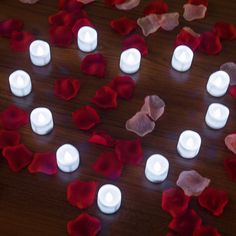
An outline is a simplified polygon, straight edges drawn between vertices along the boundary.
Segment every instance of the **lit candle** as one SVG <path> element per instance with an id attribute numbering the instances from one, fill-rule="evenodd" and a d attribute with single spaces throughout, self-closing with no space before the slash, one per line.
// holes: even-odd
<path id="1" fill-rule="evenodd" d="M 30 120 L 32 129 L 35 133 L 41 135 L 45 135 L 52 131 L 54 125 L 53 123 L 53 119 L 52 114 L 49 109 L 42 107 L 40 107 L 33 110 L 30 115 Z"/>
<path id="2" fill-rule="evenodd" d="M 65 144 L 58 148 L 56 152 L 57 164 L 60 170 L 64 172 L 72 172 L 74 171 L 79 167 L 80 159 L 78 150 L 73 146 L 69 144 Z"/>
<path id="3" fill-rule="evenodd" d="M 110 184 L 105 184 L 107 185 L 104 185 L 99 189 L 97 197 L 97 202 L 98 206 L 101 211 L 102 212 L 106 214 L 112 214 L 116 212 L 120 208 L 121 202 L 121 192 L 119 188 L 115 186 Z"/>
<path id="4" fill-rule="evenodd" d="M 214 129 L 220 129 L 224 127 L 225 126 L 228 119 L 229 113 L 229 109 L 225 106 L 221 104 L 217 103 L 212 103 L 208 108 L 205 118 L 206 124 L 210 127 Z"/>
<path id="5" fill-rule="evenodd" d="M 140 68 L 141 54 L 138 50 L 134 48 L 130 48 L 122 52 L 121 56 L 120 57 L 120 68 L 124 73 L 131 74 L 136 73 L 139 69 Z"/>
<path id="6" fill-rule="evenodd" d="M 21 97 L 26 96 L 31 92 L 32 88 L 31 80 L 29 74 L 22 70 L 18 70 L 14 72 L 9 76 L 9 80 L 10 88 L 11 92 L 16 96 Z"/>
<path id="7" fill-rule="evenodd" d="M 173 54 L 172 58 L 172 62 L 171 63 L 173 68 L 178 71 L 183 72 L 189 70 L 189 69 L 191 66 L 193 58 L 193 51 L 188 47 L 183 45 L 179 45 L 181 46 L 176 47 Z"/>
<path id="8" fill-rule="evenodd" d="M 88 26 L 84 26 L 79 29 L 77 36 L 77 40 L 78 46 L 80 50 L 86 52 L 90 52 L 96 49 L 97 45 L 97 34 L 96 30 Z"/>
<path id="9" fill-rule="evenodd" d="M 50 62 L 51 58 L 50 47 L 48 43 L 44 41 L 40 40 L 36 40 L 32 42 L 30 46 L 30 58 L 32 63 L 37 66 L 42 66 L 46 65 Z"/>
<path id="10" fill-rule="evenodd" d="M 169 167 L 169 163 L 167 159 L 163 156 L 158 154 L 155 154 L 148 158 L 148 159 L 146 163 L 145 171 L 145 175 L 148 180 L 155 183 L 161 182 L 165 180 L 168 174 Z"/>
<path id="11" fill-rule="evenodd" d="M 194 158 L 199 152 L 201 144 L 201 138 L 199 134 L 193 131 L 189 130 L 184 130 L 186 131 L 182 132 L 179 138 L 177 146 L 177 150 L 181 157 L 182 156 L 184 158 Z"/>
<path id="12" fill-rule="evenodd" d="M 207 85 L 207 89 L 208 93 L 215 97 L 218 97 L 223 96 L 226 92 L 228 88 L 230 82 L 230 78 L 228 74 L 226 72 L 222 71 L 218 71 L 210 75 Z"/>

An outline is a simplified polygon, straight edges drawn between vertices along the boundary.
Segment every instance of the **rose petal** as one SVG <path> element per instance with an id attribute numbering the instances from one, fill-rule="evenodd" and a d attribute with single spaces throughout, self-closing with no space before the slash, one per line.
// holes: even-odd
<path id="1" fill-rule="evenodd" d="M 116 154 L 113 152 L 106 152 L 101 154 L 93 165 L 92 167 L 94 171 L 102 175 L 103 176 L 108 178 L 112 180 L 116 180 L 117 179 L 121 176 L 122 172 L 123 166 L 122 162 L 118 160 Z"/>
<path id="2" fill-rule="evenodd" d="M 113 109 L 117 107 L 117 94 L 114 90 L 107 86 L 104 86 L 97 90 L 95 96 L 92 98 L 92 102 L 98 106 L 99 108 L 106 109 Z"/>
<path id="3" fill-rule="evenodd" d="M 69 221 L 67 225 L 67 230 L 69 235 L 72 236 L 94 236 L 98 234 L 101 229 L 101 223 L 99 219 L 90 215 L 86 213 L 81 213 L 78 217 L 73 220 Z"/>
<path id="4" fill-rule="evenodd" d="M 81 18 L 79 19 L 75 22 L 73 28 L 72 26 L 72 31 L 75 36 L 77 37 L 77 34 L 80 28 L 84 26 L 89 26 L 93 28 L 94 28 L 94 26 L 91 21 L 87 18 Z"/>
<path id="5" fill-rule="evenodd" d="M 232 86 L 230 86 L 228 92 L 229 90 L 229 93 L 232 97 L 236 99 L 236 85 Z"/>
<path id="6" fill-rule="evenodd" d="M 29 172 L 32 173 L 43 173 L 48 175 L 52 175 L 57 173 L 58 171 L 56 157 L 55 153 L 50 152 L 46 152 L 44 153 L 35 153 L 33 159 L 31 163 L 28 167 Z"/>
<path id="7" fill-rule="evenodd" d="M 20 143 L 20 135 L 18 131 L 13 131 L 1 130 L 0 133 L 0 149 L 2 149 L 8 146 L 14 146 Z"/>
<path id="8" fill-rule="evenodd" d="M 119 160 L 123 162 L 125 164 L 136 165 L 142 162 L 143 158 L 143 152 L 142 147 L 140 141 L 140 139 L 135 139 L 137 140 L 118 140 L 116 143 L 115 148 L 115 152 Z"/>
<path id="9" fill-rule="evenodd" d="M 171 222 L 168 224 L 169 228 L 178 233 L 178 235 L 184 236 L 188 236 L 192 235 L 195 230 L 195 228 L 199 227 L 202 223 L 202 221 L 201 219 L 193 209 L 188 209 L 185 214 L 180 216 L 180 217 L 173 218 Z"/>
<path id="10" fill-rule="evenodd" d="M 203 5 L 195 5 L 187 3 L 188 4 L 184 4 L 183 9 L 184 7 L 184 12 L 183 16 L 186 21 L 191 21 L 199 19 L 201 19 L 205 18 L 206 13 L 207 9 L 207 7 Z"/>
<path id="11" fill-rule="evenodd" d="M 120 10 L 130 10 L 138 6 L 140 2 L 140 0 L 126 0 L 125 2 L 120 4 L 116 4 L 115 7 Z"/>
<path id="12" fill-rule="evenodd" d="M 94 53 L 96 54 L 90 54 L 85 57 L 82 61 L 81 64 L 81 68 L 82 72 L 88 75 L 100 77 L 100 78 L 104 77 L 106 72 L 106 68 L 107 64 L 105 59 L 102 54 L 98 53 Z"/>
<path id="13" fill-rule="evenodd" d="M 77 0 L 77 1 L 82 3 L 86 5 L 87 4 L 94 2 L 96 0 Z"/>
<path id="14" fill-rule="evenodd" d="M 38 2 L 40 0 L 19 0 L 20 2 L 28 4 L 34 4 Z"/>
<path id="15" fill-rule="evenodd" d="M 227 173 L 227 174 L 231 180 L 236 182 L 236 157 L 232 157 L 234 158 L 228 158 L 224 160 L 224 167 Z"/>
<path id="16" fill-rule="evenodd" d="M 115 145 L 115 141 L 107 132 L 103 131 L 99 131 L 97 132 L 93 132 L 89 138 L 88 142 L 102 145 L 109 147 L 113 147 Z"/>
<path id="17" fill-rule="evenodd" d="M 107 85 L 117 92 L 119 98 L 125 99 L 126 100 L 130 100 L 132 98 L 133 92 L 135 88 L 135 82 L 131 77 L 127 76 L 118 76 L 116 77 Z"/>
<path id="18" fill-rule="evenodd" d="M 123 50 L 131 48 L 135 48 L 139 50 L 142 55 L 142 56 L 146 56 L 148 53 L 148 48 L 144 38 L 140 35 L 139 34 L 135 34 L 127 38 L 123 41 Z"/>
<path id="19" fill-rule="evenodd" d="M 225 144 L 229 150 L 233 152 L 235 155 L 236 153 L 236 133 L 232 133 L 234 134 L 230 134 L 226 136 L 224 140 Z"/>
<path id="20" fill-rule="evenodd" d="M 154 14 L 150 14 L 146 16 L 141 18 L 138 18 L 137 23 L 140 27 L 142 30 L 142 34 L 143 32 L 144 36 L 148 36 L 148 35 L 153 33 L 157 31 L 161 26 L 159 20 L 160 20 L 158 16 L 159 15 Z"/>
<path id="21" fill-rule="evenodd" d="M 72 113 L 72 118 L 74 121 L 77 127 L 82 130 L 88 130 L 95 126 L 96 124 L 100 123 L 100 118 L 98 114 L 94 108 L 90 106 L 85 106 L 81 108 Z"/>
<path id="22" fill-rule="evenodd" d="M 88 207 L 93 205 L 95 199 L 97 187 L 97 182 L 93 181 L 83 181 L 77 180 L 70 183 L 67 188 L 67 199 L 70 204 L 79 208 L 82 209 L 88 208 Z"/>
<path id="23" fill-rule="evenodd" d="M 189 5 L 190 4 L 197 5 L 203 5 L 207 7 L 208 7 L 208 0 L 188 0 Z"/>
<path id="24" fill-rule="evenodd" d="M 196 51 L 200 45 L 201 39 L 200 34 L 195 33 L 191 28 L 185 27 L 178 33 L 176 37 L 175 46 L 176 47 L 180 45 L 186 45 L 192 49 L 194 51 Z"/>
<path id="25" fill-rule="evenodd" d="M 7 160 L 9 167 L 12 171 L 17 172 L 19 171 L 31 163 L 33 155 L 33 154 L 24 144 L 20 144 L 12 147 L 10 146 L 4 148 L 3 151 L 3 157 Z"/>
<path id="26" fill-rule="evenodd" d="M 34 40 L 34 36 L 29 32 L 21 31 L 22 32 L 15 31 L 13 32 L 12 33 L 10 39 L 10 47 L 13 51 L 18 52 L 23 52 L 28 50 L 30 45 Z"/>
<path id="27" fill-rule="evenodd" d="M 177 27 L 179 24 L 179 14 L 178 12 L 174 12 L 172 13 L 166 13 L 158 16 L 159 18 L 159 23 L 161 26 L 161 28 L 167 31 L 170 31 Z"/>
<path id="28" fill-rule="evenodd" d="M 199 196 L 210 183 L 210 179 L 203 177 L 196 171 L 195 170 L 191 170 L 189 171 L 182 171 L 180 174 L 176 183 L 177 185 L 178 186 L 183 189 L 183 190 L 187 196 Z"/>
<path id="29" fill-rule="evenodd" d="M 144 14 L 145 16 L 151 14 L 162 14 L 168 12 L 169 7 L 168 7 L 167 3 L 166 3 L 162 0 L 158 0 L 151 2 L 146 6 L 144 10 Z"/>
<path id="30" fill-rule="evenodd" d="M 66 101 L 68 101 L 72 99 L 77 96 L 78 93 L 80 88 L 80 84 L 79 80 L 73 77 L 68 77 L 70 78 L 63 78 L 55 81 L 54 90 L 55 95 L 62 99 Z"/>
<path id="31" fill-rule="evenodd" d="M 233 62 L 226 62 L 228 63 L 223 63 L 225 64 L 221 65 L 220 70 L 222 70 L 229 74 L 230 78 L 230 85 L 233 86 L 231 85 L 236 85 L 236 64 Z"/>
<path id="32" fill-rule="evenodd" d="M 133 31 L 136 27 L 137 25 L 135 21 L 128 18 L 129 17 L 124 16 L 122 17 L 121 17 L 117 19 L 112 20 L 110 23 L 111 28 L 117 32 L 118 33 L 122 35 L 126 35 Z"/>
<path id="33" fill-rule="evenodd" d="M 74 37 L 74 36 L 70 28 L 66 26 L 54 26 L 56 27 L 52 27 L 49 32 L 50 36 L 50 40 L 51 44 L 60 47 L 68 47 L 72 44 Z"/>
<path id="34" fill-rule="evenodd" d="M 183 191 L 179 188 L 171 188 L 164 191 L 163 190 L 162 197 L 162 209 L 167 212 L 173 217 L 178 217 L 184 214 L 187 210 L 189 205 L 190 197 L 186 196 Z"/>
<path id="35" fill-rule="evenodd" d="M 221 235 L 218 231 L 218 230 L 210 226 L 200 225 L 202 226 L 197 227 L 194 232 L 193 235 L 194 236 L 221 236 Z"/>
<path id="36" fill-rule="evenodd" d="M 155 123 L 151 120 L 150 119 L 145 112 L 137 112 L 133 117 L 128 120 L 127 119 L 126 125 L 126 129 L 129 131 L 133 132 L 142 137 L 153 131 L 155 127 Z"/>
<path id="37" fill-rule="evenodd" d="M 77 0 L 59 0 L 59 9 L 63 9 L 67 11 L 74 12 L 72 11 L 77 11 L 78 9 L 78 11 L 82 8 L 84 4 L 80 2 Z"/>
<path id="38" fill-rule="evenodd" d="M 220 39 L 218 36 L 211 32 L 205 32 L 201 34 L 201 38 L 200 49 L 201 51 L 208 55 L 214 55 L 220 53 L 220 52 L 222 49 L 222 47 Z"/>
<path id="39" fill-rule="evenodd" d="M 13 130 L 18 129 L 23 126 L 27 124 L 28 124 L 29 120 L 28 113 L 14 105 L 9 105 L 4 111 L 0 113 L 0 123 L 2 127 L 9 130 Z"/>
<path id="40" fill-rule="evenodd" d="M 213 32 L 215 32 L 221 39 L 230 40 L 235 40 L 236 38 L 236 27 L 234 25 L 229 23 L 225 21 L 220 21 L 216 23 L 215 24 L 213 28 Z"/>
<path id="41" fill-rule="evenodd" d="M 216 216 L 220 216 L 223 213 L 224 209 L 228 202 L 229 201 L 227 193 L 221 190 L 215 188 L 209 187 L 198 197 L 198 201 L 200 205 L 201 206 L 211 212 L 212 214 Z"/>
<path id="42" fill-rule="evenodd" d="M 8 19 L 6 20 L 0 21 L 0 36 L 1 36 L 5 37 L 10 38 L 12 33 L 15 31 L 20 31 L 22 30 L 24 25 L 23 21 L 15 19 Z"/>

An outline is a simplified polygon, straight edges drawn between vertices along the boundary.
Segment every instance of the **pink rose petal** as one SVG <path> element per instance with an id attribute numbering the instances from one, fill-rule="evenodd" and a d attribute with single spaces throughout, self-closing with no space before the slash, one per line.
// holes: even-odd
<path id="1" fill-rule="evenodd" d="M 117 4 L 115 5 L 117 9 L 122 10 L 130 10 L 138 6 L 140 2 L 140 0 L 126 0 L 125 2 L 121 4 Z"/>
<path id="2" fill-rule="evenodd" d="M 185 20 L 189 21 L 198 20 L 196 19 L 201 19 L 205 18 L 206 10 L 207 12 L 207 7 L 203 5 L 195 5 L 187 3 L 182 7 L 184 8 L 184 12 L 183 16 Z"/>
<path id="3" fill-rule="evenodd" d="M 161 28 L 167 31 L 171 31 L 172 30 L 179 25 L 179 14 L 178 12 L 175 12 L 171 13 L 167 13 L 159 15 L 159 22 L 161 26 Z"/>
<path id="4" fill-rule="evenodd" d="M 225 144 L 229 150 L 233 152 L 235 155 L 236 153 L 236 133 L 232 133 L 234 134 L 230 134 L 226 136 L 224 140 Z"/>
<path id="5" fill-rule="evenodd" d="M 223 63 L 225 64 L 221 65 L 220 69 L 228 73 L 230 77 L 230 85 L 233 86 L 231 85 L 236 85 L 236 63 L 232 62 L 226 62 L 228 63 Z"/>
<path id="6" fill-rule="evenodd" d="M 145 112 L 137 112 L 133 117 L 126 122 L 126 129 L 137 134 L 138 135 L 142 137 L 149 133 L 153 131 L 155 127 L 155 123 L 149 119 Z"/>
<path id="7" fill-rule="evenodd" d="M 204 177 L 200 175 L 197 171 L 193 170 L 189 170 L 191 171 L 182 171 L 180 174 L 178 179 L 176 183 L 177 185 L 178 186 L 183 189 L 183 190 L 187 196 L 199 196 L 205 189 L 210 183 L 210 179 Z"/>

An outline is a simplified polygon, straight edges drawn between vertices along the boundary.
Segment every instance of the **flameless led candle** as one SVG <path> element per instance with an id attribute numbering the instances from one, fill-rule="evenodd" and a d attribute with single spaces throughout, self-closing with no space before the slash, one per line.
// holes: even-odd
<path id="1" fill-rule="evenodd" d="M 226 72 L 222 71 L 218 71 L 210 75 L 207 85 L 207 89 L 208 93 L 215 97 L 218 97 L 223 96 L 226 92 L 228 88 L 230 82 L 230 78 L 228 74 Z"/>
<path id="2" fill-rule="evenodd" d="M 189 70 L 189 69 L 191 66 L 193 58 L 193 51 L 188 47 L 184 45 L 179 45 L 181 46 L 176 47 L 173 54 L 172 58 L 172 62 L 171 63 L 173 68 L 178 71 L 183 72 Z"/>
<path id="3" fill-rule="evenodd" d="M 182 156 L 184 158 L 194 158 L 199 152 L 201 144 L 201 138 L 199 134 L 195 132 L 190 130 L 185 130 L 187 131 L 182 132 L 179 138 L 179 140 L 177 146 L 177 150 L 181 157 Z"/>
<path id="4" fill-rule="evenodd" d="M 224 127 L 225 126 L 228 119 L 229 113 L 229 109 L 225 106 L 221 104 L 217 103 L 212 103 L 208 108 L 205 118 L 206 124 L 210 127 L 214 129 L 220 129 Z"/>
<path id="5" fill-rule="evenodd" d="M 155 183 L 161 182 L 165 180 L 168 174 L 169 167 L 169 163 L 167 159 L 163 156 L 158 154 L 155 154 L 151 156 L 147 159 L 145 170 L 145 175 L 148 180 Z"/>
<path id="6" fill-rule="evenodd" d="M 84 26 L 79 29 L 77 36 L 77 40 L 78 46 L 80 50 L 86 52 L 90 52 L 96 49 L 97 45 L 97 34 L 96 30 L 88 26 Z"/>
<path id="7" fill-rule="evenodd" d="M 121 202 L 121 192 L 119 188 L 115 186 L 110 184 L 105 184 L 107 185 L 104 185 L 99 189 L 97 197 L 97 202 L 98 206 L 101 211 L 102 212 L 106 214 L 112 214 L 116 212 L 120 208 Z"/>
<path id="8" fill-rule="evenodd" d="M 51 58 L 50 47 L 48 43 L 44 41 L 40 40 L 36 40 L 31 43 L 29 51 L 30 51 L 30 55 L 31 61 L 34 65 L 38 66 L 42 66 L 46 65 L 50 62 Z"/>
<path id="9" fill-rule="evenodd" d="M 9 80 L 10 88 L 11 92 L 16 96 L 21 97 L 26 96 L 31 92 L 32 88 L 31 80 L 29 74 L 22 70 L 18 70 L 14 72 L 9 76 Z"/>
<path id="10" fill-rule="evenodd" d="M 53 123 L 53 119 L 52 114 L 49 109 L 42 107 L 40 107 L 33 110 L 30 115 L 30 119 L 32 130 L 36 133 L 40 135 L 45 135 L 49 133 L 53 128 L 54 124 Z"/>
<path id="11" fill-rule="evenodd" d="M 64 172 L 72 172 L 74 171 L 79 167 L 80 159 L 78 150 L 73 146 L 69 144 L 65 144 L 58 148 L 56 152 L 57 164 L 60 170 Z"/>
<path id="12" fill-rule="evenodd" d="M 121 56 L 120 57 L 120 68 L 124 73 L 131 74 L 136 73 L 139 69 L 140 68 L 141 54 L 138 50 L 134 48 L 130 48 L 122 52 Z"/>

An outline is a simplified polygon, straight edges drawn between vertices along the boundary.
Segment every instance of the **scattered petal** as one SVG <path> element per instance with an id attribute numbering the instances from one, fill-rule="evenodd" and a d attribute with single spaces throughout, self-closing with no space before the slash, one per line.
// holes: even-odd
<path id="1" fill-rule="evenodd" d="M 226 62 L 228 63 L 223 63 L 225 64 L 221 65 L 220 70 L 222 70 L 229 74 L 230 78 L 230 85 L 233 86 L 231 85 L 236 85 L 236 64 L 233 62 Z"/>
<path id="2" fill-rule="evenodd" d="M 30 45 L 34 40 L 34 36 L 29 32 L 22 31 L 18 32 L 19 31 L 15 31 L 11 34 L 10 43 L 10 47 L 13 51 L 18 52 L 23 52 L 28 50 Z"/>
<path id="3" fill-rule="evenodd" d="M 99 131 L 97 132 L 93 132 L 89 138 L 88 142 L 102 145 L 109 147 L 113 147 L 115 145 L 115 141 L 107 132 L 103 131 Z"/>
<path id="4" fill-rule="evenodd" d="M 3 150 L 3 154 L 4 158 L 6 158 L 7 161 L 10 169 L 15 172 L 18 172 L 25 167 L 30 164 L 32 160 L 33 154 L 24 144 L 20 144 L 12 147 L 10 146 L 4 148 Z"/>
<path id="5" fill-rule="evenodd" d="M 176 183 L 177 185 L 178 186 L 183 189 L 183 190 L 187 196 L 199 196 L 210 183 L 210 179 L 203 177 L 196 171 L 195 170 L 191 170 L 189 171 L 182 171 L 180 174 Z"/>
<path id="6" fill-rule="evenodd" d="M 15 31 L 20 31 L 22 30 L 24 25 L 23 21 L 15 19 L 8 19 L 6 20 L 0 21 L 0 36 L 1 36 L 5 37 L 10 38 L 12 33 Z"/>
<path id="7" fill-rule="evenodd" d="M 220 236 L 222 235 L 218 232 L 219 231 L 211 226 L 200 225 L 202 226 L 197 227 L 194 232 L 193 235 L 194 236 Z"/>
<path id="8" fill-rule="evenodd" d="M 138 6 L 141 0 L 126 0 L 124 3 L 118 4 L 115 5 L 117 9 L 122 10 L 130 10 Z"/>
<path id="9" fill-rule="evenodd" d="M 186 21 L 191 21 L 199 19 L 201 19 L 205 18 L 206 13 L 207 9 L 207 7 L 203 5 L 195 5 L 187 3 L 188 4 L 184 4 L 183 9 L 184 7 L 184 12 L 183 16 Z"/>
<path id="10" fill-rule="evenodd" d="M 81 18 L 77 20 L 72 28 L 73 35 L 74 34 L 77 38 L 77 34 L 80 28 L 84 26 L 89 26 L 93 28 L 94 28 L 94 26 L 91 21 L 87 18 Z"/>
<path id="11" fill-rule="evenodd" d="M 228 202 L 229 201 L 227 193 L 224 191 L 216 189 L 217 188 L 208 187 L 198 198 L 199 205 L 211 212 L 212 214 L 216 216 L 220 216 L 223 213 L 224 209 Z"/>
<path id="12" fill-rule="evenodd" d="M 207 7 L 208 7 L 208 0 L 188 0 L 189 5 L 190 4 L 197 5 L 203 5 Z"/>
<path id="13" fill-rule="evenodd" d="M 78 9 L 78 11 L 82 8 L 84 4 L 80 2 L 77 0 L 59 0 L 59 9 L 61 9 L 71 12 L 77 11 Z"/>
<path id="14" fill-rule="evenodd" d="M 235 40 L 236 38 L 236 27 L 234 25 L 224 21 L 220 21 L 216 23 L 215 24 L 213 28 L 213 32 L 215 32 L 221 39 L 228 40 Z"/>
<path id="15" fill-rule="evenodd" d="M 0 133 L 0 149 L 2 149 L 8 146 L 14 146 L 20 143 L 20 135 L 18 131 L 11 131 L 5 130 L 1 130 Z"/>
<path id="16" fill-rule="evenodd" d="M 224 140 L 225 144 L 229 150 L 233 152 L 235 155 L 236 153 L 236 133 L 232 133 L 234 134 L 230 134 L 226 136 Z"/>
<path id="17" fill-rule="evenodd" d="M 236 99 L 236 85 L 232 86 L 230 86 L 228 92 L 229 90 L 229 93 L 232 97 Z"/>
<path id="18" fill-rule="evenodd" d="M 167 12 L 168 12 L 169 7 L 168 7 L 167 3 L 166 3 L 162 0 L 157 0 L 152 2 L 151 2 L 146 6 L 144 10 L 144 14 L 145 16 L 151 14 L 163 14 Z"/>
<path id="19" fill-rule="evenodd" d="M 97 182 L 93 181 L 83 181 L 77 180 L 70 183 L 67 188 L 67 199 L 70 204 L 74 206 L 76 206 L 81 209 L 84 209 L 89 207 L 93 205 L 95 199 L 97 187 Z"/>
<path id="20" fill-rule="evenodd" d="M 228 175 L 231 180 L 236 182 L 236 157 L 232 157 L 234 158 L 228 158 L 224 160 L 224 166 L 226 171 Z"/>
<path id="21" fill-rule="evenodd" d="M 174 12 L 172 13 L 166 13 L 158 16 L 159 18 L 159 23 L 161 26 L 161 28 L 167 31 L 170 31 L 177 27 L 179 24 L 179 14 L 178 12 Z"/>

